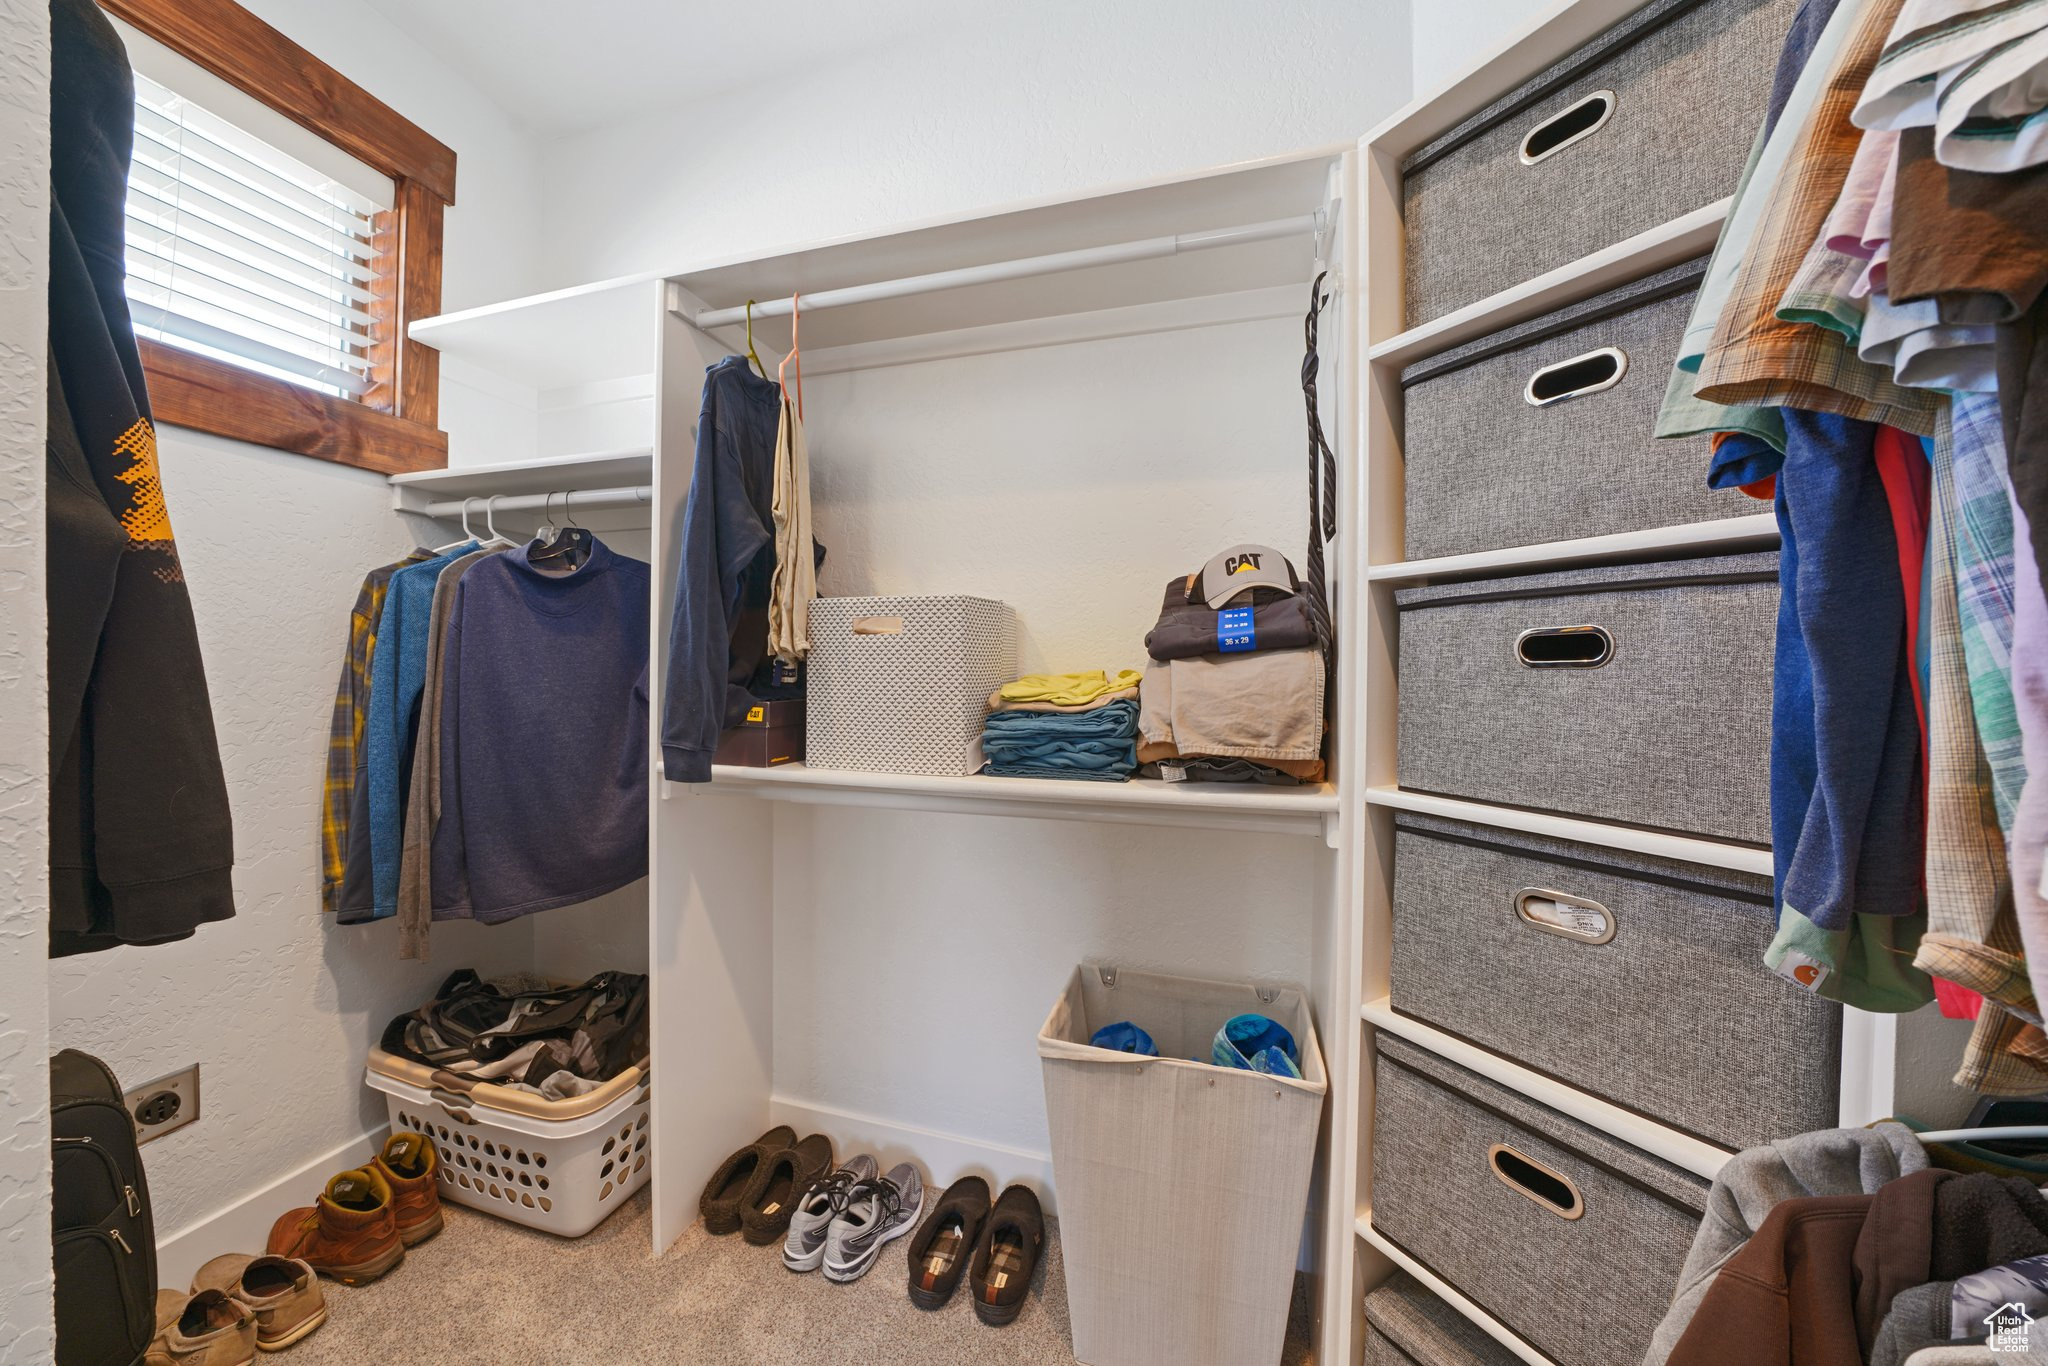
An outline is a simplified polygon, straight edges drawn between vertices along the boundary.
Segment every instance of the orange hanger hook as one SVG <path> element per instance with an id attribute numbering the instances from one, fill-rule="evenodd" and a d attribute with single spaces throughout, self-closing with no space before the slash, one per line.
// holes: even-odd
<path id="1" fill-rule="evenodd" d="M 778 367 L 778 382 L 782 384 L 786 399 L 790 391 L 785 372 L 792 362 L 796 363 L 795 399 L 799 420 L 803 420 L 802 375 L 799 335 L 800 317 L 800 295 L 793 293 L 791 297 L 792 339 L 791 348 Z"/>

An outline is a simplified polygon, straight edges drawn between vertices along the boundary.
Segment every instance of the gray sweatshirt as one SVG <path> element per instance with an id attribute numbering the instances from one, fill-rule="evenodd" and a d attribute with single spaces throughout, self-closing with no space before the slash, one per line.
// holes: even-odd
<path id="1" fill-rule="evenodd" d="M 1669 1310 L 1655 1332 L 1643 1366 L 1664 1366 L 1722 1266 L 1744 1245 L 1778 1202 L 1798 1197 L 1870 1194 L 1896 1178 L 1928 1167 L 1925 1149 L 1905 1125 L 1885 1120 L 1867 1129 L 1836 1129 L 1806 1133 L 1738 1153 L 1722 1167 L 1709 1194 L 1707 1211 L 1684 1264 Z"/>

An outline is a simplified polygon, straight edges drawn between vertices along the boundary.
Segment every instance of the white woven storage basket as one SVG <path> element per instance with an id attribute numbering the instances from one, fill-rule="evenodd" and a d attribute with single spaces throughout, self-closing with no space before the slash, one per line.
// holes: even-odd
<path id="1" fill-rule="evenodd" d="M 982 766 L 981 735 L 989 694 L 1015 677 L 1016 625 L 1014 613 L 1004 603 L 968 596 L 818 598 L 811 606 L 808 669 L 806 763 L 808 767 L 948 776 L 973 773 Z"/>
<path id="2" fill-rule="evenodd" d="M 492 1107 L 457 1091 L 380 1072 L 374 1062 L 365 1072 L 369 1085 L 387 1096 L 391 1126 L 428 1135 L 440 1156 L 440 1198 L 554 1234 L 571 1237 L 587 1233 L 649 1180 L 649 1103 L 651 1083 L 646 1071 L 636 1069 L 620 1093 L 596 1110 L 558 1120 Z M 532 1110 L 546 1109 L 550 1103 L 521 1094 Z M 567 1110 L 580 1109 L 580 1097 L 558 1104 Z"/>

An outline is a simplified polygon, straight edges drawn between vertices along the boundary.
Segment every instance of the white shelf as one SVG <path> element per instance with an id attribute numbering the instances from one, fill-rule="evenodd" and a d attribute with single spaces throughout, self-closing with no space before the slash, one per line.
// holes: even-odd
<path id="1" fill-rule="evenodd" d="M 1371 364 L 1397 368 L 1662 269 L 1703 255 L 1713 248 L 1732 200 L 1723 199 L 1368 347 Z"/>
<path id="2" fill-rule="evenodd" d="M 1531 1366 L 1554 1366 L 1551 1361 L 1425 1266 L 1382 1235 L 1372 1226 L 1370 1210 L 1356 1219 L 1357 1236 L 1401 1267 L 1439 1298 Z"/>
<path id="3" fill-rule="evenodd" d="M 481 465 L 468 465 L 390 476 L 390 485 L 424 501 L 468 497 L 531 495 L 575 489 L 647 485 L 652 477 L 652 449 L 644 448 L 583 453 L 548 459 Z"/>
<path id="4" fill-rule="evenodd" d="M 1780 539 L 1775 514 L 1764 512 L 1712 521 L 1372 566 L 1367 572 L 1370 580 L 1400 582 L 1530 570 L 1556 565 L 1613 562 L 1708 550 L 1723 553 L 1774 548 Z"/>
<path id="5" fill-rule="evenodd" d="M 1319 148 L 1065 199 L 1022 204 L 835 241 L 793 246 L 744 259 L 687 267 L 670 275 L 689 297 L 711 310 L 871 284 L 1314 214 L 1325 208 L 1333 171 L 1349 146 Z M 1044 325 L 1076 315 L 1102 315 L 1279 288 L 1293 290 L 1295 316 L 1306 307 L 1315 254 L 1315 234 L 1306 230 L 1270 240 L 1249 241 L 1181 254 L 1067 269 L 1051 274 L 953 286 L 934 292 L 862 302 L 803 314 L 801 331 L 807 353 L 881 346 L 976 329 Z M 756 319 L 756 334 L 780 352 L 789 342 L 787 318 Z M 729 325 L 716 333 L 730 342 L 741 330 Z M 1325 255 L 1336 254 L 1336 242 L 1325 239 Z"/>
<path id="6" fill-rule="evenodd" d="M 1371 1025 L 1397 1035 L 1549 1107 L 1704 1178 L 1712 1179 L 1732 1153 L 1525 1068 L 1426 1024 L 1395 1013 L 1387 997 L 1363 1005 L 1361 1015 Z"/>
<path id="7" fill-rule="evenodd" d="M 1412 792 L 1388 784 L 1366 788 L 1366 800 L 1372 805 L 1420 813 L 1708 866 L 1725 868 L 1769 877 L 1773 875 L 1772 851 L 1745 845 L 1681 836 L 1530 810 Z"/>
<path id="8" fill-rule="evenodd" d="M 541 392 L 604 380 L 653 375 L 658 312 L 658 275 L 640 275 L 586 284 L 416 320 L 407 328 L 410 339 Z"/>
<path id="9" fill-rule="evenodd" d="M 1334 788 L 1328 784 L 1295 788 L 1134 780 L 1121 783 L 977 776 L 944 777 L 811 768 L 794 764 L 771 768 L 715 766 L 709 791 L 796 802 L 1148 825 L 1173 825 L 1322 837 L 1334 830 L 1339 805 Z M 683 790 L 681 785 L 665 785 L 668 796 Z"/>

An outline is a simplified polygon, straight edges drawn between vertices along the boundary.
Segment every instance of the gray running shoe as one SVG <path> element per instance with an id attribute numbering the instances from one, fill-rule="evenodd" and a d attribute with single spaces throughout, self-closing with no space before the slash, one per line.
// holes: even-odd
<path id="1" fill-rule="evenodd" d="M 825 1257 L 828 1233 L 833 1222 L 847 1207 L 849 1199 L 867 1183 L 875 1179 L 879 1169 L 877 1160 L 873 1155 L 860 1154 L 828 1176 L 814 1183 L 800 1196 L 792 1213 L 783 1251 L 784 1265 L 793 1272 L 806 1272 L 818 1269 Z"/>
<path id="2" fill-rule="evenodd" d="M 920 1218 L 925 1197 L 924 1183 L 917 1169 L 907 1162 L 893 1167 L 886 1177 L 866 1181 L 857 1186 L 840 1214 L 832 1220 L 827 1236 L 823 1268 L 826 1279 L 839 1283 L 857 1280 L 872 1267 L 885 1244 L 912 1231 Z"/>

